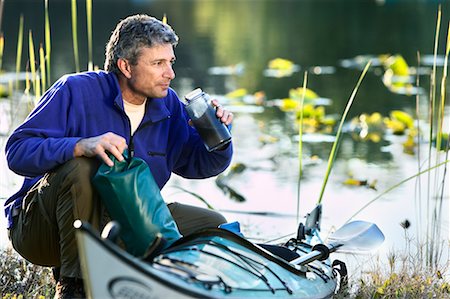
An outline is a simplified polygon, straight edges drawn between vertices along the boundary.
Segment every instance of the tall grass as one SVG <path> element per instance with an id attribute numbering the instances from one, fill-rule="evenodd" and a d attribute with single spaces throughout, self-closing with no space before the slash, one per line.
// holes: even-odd
<path id="1" fill-rule="evenodd" d="M 4 1 L 6 0 L 0 0 L 0 31 L 2 31 L 2 23 L 3 17 L 4 5 Z"/>
<path id="2" fill-rule="evenodd" d="M 323 183 L 321 188 L 320 193 L 317 204 L 321 204 L 327 183 L 336 157 L 342 131 L 343 126 L 347 115 L 353 102 L 357 92 L 362 82 L 362 81 L 370 67 L 372 61 L 369 61 L 364 68 L 356 85 L 351 94 L 341 118 L 334 142 L 330 153 L 326 171 Z"/>
<path id="3" fill-rule="evenodd" d="M 45 6 L 44 10 L 45 18 L 45 46 L 46 60 L 45 58 L 46 66 L 46 85 L 49 86 L 51 85 L 51 70 L 50 65 L 51 67 L 51 31 L 50 26 L 49 13 L 48 0 L 45 0 Z M 41 63 L 43 63 L 42 60 Z"/>
<path id="4" fill-rule="evenodd" d="M 0 70 L 2 70 L 3 59 L 4 49 L 4 42 L 5 44 L 4 36 L 2 32 L 0 32 Z"/>
<path id="5" fill-rule="evenodd" d="M 39 51 L 39 58 L 40 64 L 39 62 L 40 70 L 41 80 L 40 80 L 42 88 L 42 92 L 44 92 L 46 89 L 47 80 L 46 79 L 46 70 L 45 55 L 44 50 L 42 44 L 40 44 Z"/>
<path id="6" fill-rule="evenodd" d="M 16 84 L 16 88 L 17 90 L 19 85 L 18 74 L 20 73 L 21 69 L 21 62 L 22 54 L 23 40 L 24 20 L 24 18 L 22 14 L 21 14 L 19 22 L 19 27 L 17 43 L 16 62 L 16 71 L 17 77 Z"/>
<path id="7" fill-rule="evenodd" d="M 415 213 L 418 224 L 416 227 L 416 235 L 420 237 L 421 233 L 420 230 L 423 226 L 422 222 L 422 218 L 420 214 L 422 211 L 422 187 L 421 180 L 416 180 L 415 205 Z M 415 112 L 417 132 L 417 140 L 421 140 L 422 138 L 421 126 L 420 117 L 420 93 L 416 93 L 416 107 Z M 416 146 L 417 154 L 417 172 L 420 172 L 421 167 L 422 163 L 421 149 L 420 142 L 417 142 Z M 421 59 L 420 52 L 417 52 L 417 69 L 421 64 Z M 416 86 L 420 86 L 420 77 L 418 73 L 416 76 Z M 419 242 L 421 241 L 419 238 Z"/>
<path id="8" fill-rule="evenodd" d="M 76 0 L 72 0 L 71 3 L 72 26 L 72 33 L 73 47 L 75 63 L 75 68 L 76 72 L 79 72 L 80 70 L 79 58 L 78 41 L 77 20 L 77 5 Z"/>
<path id="9" fill-rule="evenodd" d="M 36 65 L 35 52 L 33 39 L 32 32 L 33 31 L 29 30 L 29 65 L 31 73 L 31 78 L 34 94 L 35 92 L 35 102 L 36 104 L 40 97 L 40 82 L 39 77 L 36 71 Z"/>
<path id="10" fill-rule="evenodd" d="M 445 176 L 447 166 L 445 164 L 443 174 L 439 168 L 428 175 L 428 196 L 427 200 L 429 209 L 433 202 L 433 210 L 428 210 L 429 214 L 427 224 L 427 256 L 426 260 L 429 267 L 437 267 L 439 262 L 439 254 L 441 251 L 441 247 L 435 240 L 440 240 L 441 234 L 442 213 L 443 195 Z M 441 146 L 444 114 L 446 85 L 448 60 L 448 56 L 450 51 L 450 23 L 447 35 L 447 43 L 446 47 L 445 60 L 441 82 L 440 97 L 440 106 L 437 102 L 436 97 L 437 82 L 436 84 L 436 69 L 433 65 L 433 73 L 431 77 L 432 82 L 433 96 L 430 100 L 430 138 L 429 155 L 429 163 L 433 163 L 431 160 L 432 154 L 434 153 L 434 164 L 437 164 L 441 159 Z M 439 5 L 437 25 L 436 27 L 435 56 L 434 65 L 436 62 L 438 42 L 440 32 L 441 8 Z M 432 151 L 431 141 L 434 135 L 436 139 L 436 151 Z M 439 180 L 442 176 L 444 181 Z M 431 180 L 434 184 L 430 184 Z M 435 177 L 432 179 L 432 174 Z"/>
<path id="11" fill-rule="evenodd" d="M 446 185 L 446 174 L 449 161 L 448 156 L 448 147 L 445 149 L 446 153 L 445 159 L 441 156 L 442 150 L 444 112 L 447 78 L 448 58 L 450 51 L 450 22 L 447 33 L 447 41 L 443 71 L 440 87 L 440 101 L 437 105 L 437 67 L 438 45 L 442 14 L 440 6 L 437 15 L 436 30 L 434 46 L 434 58 L 432 70 L 430 77 L 430 97 L 428 109 L 428 120 L 429 126 L 427 146 L 428 150 L 426 162 L 427 166 L 424 170 L 420 152 L 420 144 L 418 144 L 418 172 L 392 185 L 369 201 L 351 216 L 348 221 L 352 219 L 378 199 L 412 179 L 416 179 L 418 191 L 416 201 L 416 215 L 418 223 L 417 234 L 419 244 L 425 244 L 424 255 L 421 259 L 431 271 L 436 269 L 440 266 L 442 250 L 441 234 L 444 193 Z M 425 235 L 421 232 L 422 226 L 422 219 L 421 180 L 421 175 L 426 175 L 426 209 L 425 213 L 426 221 L 426 230 Z M 418 128 L 420 123 L 419 114 L 419 108 L 420 96 L 416 95 L 416 113 Z M 435 137 L 436 143 L 434 150 L 432 141 Z M 421 141 L 419 129 L 417 139 Z M 420 66 L 420 56 L 418 52 L 418 61 Z M 419 80 L 417 77 L 416 83 L 419 87 Z"/>
<path id="12" fill-rule="evenodd" d="M 433 139 L 435 107 L 436 91 L 437 58 L 439 41 L 439 36 L 442 16 L 440 4 L 438 10 L 437 18 L 434 47 L 434 55 L 433 68 L 432 73 L 430 79 L 430 92 L 429 115 L 429 123 L 430 127 L 428 135 L 430 142 L 428 146 L 428 168 L 430 168 L 432 164 L 432 147 L 431 140 Z M 433 264 L 433 252 L 434 242 L 432 239 L 428 239 L 432 236 L 432 229 L 433 231 L 432 223 L 434 222 L 431 217 L 431 207 L 432 201 L 431 190 L 432 182 L 431 173 L 428 173 L 427 194 L 427 204 L 426 215 L 427 219 L 426 234 L 427 242 L 430 242 L 430 245 L 426 247 L 427 264 L 430 266 Z"/>
<path id="13" fill-rule="evenodd" d="M 299 117 L 298 134 L 299 132 L 298 153 L 299 167 L 298 171 L 297 194 L 297 200 L 296 219 L 299 223 L 300 207 L 300 194 L 301 184 L 303 172 L 302 162 L 303 154 L 303 140 L 302 142 L 303 134 L 303 119 L 304 111 L 303 111 L 305 95 L 306 95 L 307 79 L 308 72 L 304 72 L 304 75 L 302 95 L 299 101 L 300 101 L 299 106 L 298 104 Z"/>
<path id="14" fill-rule="evenodd" d="M 86 0 L 86 5 L 87 25 L 88 47 L 88 70 L 91 71 L 94 69 L 93 64 L 93 53 L 92 47 L 93 49 L 92 40 L 92 0 Z"/>

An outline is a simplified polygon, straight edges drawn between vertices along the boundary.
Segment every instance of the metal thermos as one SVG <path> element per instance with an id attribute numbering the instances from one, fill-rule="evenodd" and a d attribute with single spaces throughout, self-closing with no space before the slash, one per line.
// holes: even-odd
<path id="1" fill-rule="evenodd" d="M 186 109 L 191 119 L 193 124 L 203 141 L 208 151 L 213 151 L 223 146 L 231 141 L 231 135 L 227 127 L 220 121 L 216 115 L 216 111 L 209 99 L 209 95 L 204 92 L 199 87 L 189 93 L 185 96 L 186 102 Z"/>

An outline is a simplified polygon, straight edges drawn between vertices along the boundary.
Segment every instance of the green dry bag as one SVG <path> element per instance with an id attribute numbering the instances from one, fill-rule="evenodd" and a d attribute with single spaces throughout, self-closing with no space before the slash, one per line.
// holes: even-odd
<path id="1" fill-rule="evenodd" d="M 113 168 L 103 163 L 102 163 L 93 179 L 93 184 L 100 196 L 111 218 L 119 223 L 121 228 L 120 233 L 120 237 L 124 243 L 127 251 L 133 255 L 140 257 L 145 256 L 159 233 L 161 233 L 166 242 L 165 248 L 181 237 L 175 222 L 161 195 L 160 191 L 146 162 L 140 158 L 128 156 L 128 151 L 124 151 L 123 155 L 125 159 L 121 162 L 116 159 L 113 155 L 109 155 L 110 159 L 114 162 Z"/>

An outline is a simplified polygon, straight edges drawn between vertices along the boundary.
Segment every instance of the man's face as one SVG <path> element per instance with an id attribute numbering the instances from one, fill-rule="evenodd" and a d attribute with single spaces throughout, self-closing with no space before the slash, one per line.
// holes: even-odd
<path id="1" fill-rule="evenodd" d="M 175 61 L 175 57 L 172 45 L 170 44 L 163 44 L 150 47 L 146 47 L 142 48 L 136 65 L 131 65 L 131 76 L 128 81 L 128 87 L 134 96 L 147 98 L 161 98 L 167 95 L 171 80 L 175 78 L 175 74 L 173 70 L 172 66 Z"/>

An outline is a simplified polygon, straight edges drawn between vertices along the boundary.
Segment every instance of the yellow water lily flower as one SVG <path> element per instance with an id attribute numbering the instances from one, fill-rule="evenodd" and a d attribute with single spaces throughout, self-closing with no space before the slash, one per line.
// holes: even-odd
<path id="1" fill-rule="evenodd" d="M 296 100 L 289 98 L 285 98 L 280 100 L 277 102 L 277 105 L 280 109 L 281 110 L 285 112 L 294 111 L 298 109 L 299 107 L 299 102 Z"/>
<path id="2" fill-rule="evenodd" d="M 269 69 L 282 70 L 289 70 L 293 68 L 294 67 L 294 63 L 291 61 L 286 59 L 280 58 L 276 58 L 269 61 L 268 66 Z"/>
<path id="3" fill-rule="evenodd" d="M 370 125 L 378 125 L 383 123 L 383 119 L 382 115 L 379 112 L 375 112 L 371 114 L 367 117 L 367 123 Z"/>
<path id="4" fill-rule="evenodd" d="M 391 130 L 394 135 L 403 135 L 405 132 L 406 128 L 405 124 L 395 119 L 385 118 L 384 122 L 388 129 L 389 128 Z"/>
<path id="5" fill-rule="evenodd" d="M 410 129 L 414 127 L 414 121 L 413 117 L 409 114 L 403 111 L 399 110 L 392 110 L 390 114 L 391 119 L 393 119 L 403 123 L 406 127 Z"/>
<path id="6" fill-rule="evenodd" d="M 382 63 L 385 69 L 385 73 L 383 75 L 382 80 L 385 86 L 392 92 L 400 94 L 411 95 L 416 94 L 420 90 L 413 86 L 414 79 L 411 75 L 410 68 L 405 60 L 402 55 L 398 54 L 394 55 L 380 55 L 379 59 Z"/>
<path id="7" fill-rule="evenodd" d="M 232 99 L 241 98 L 247 95 L 248 94 L 247 89 L 243 88 L 239 88 L 226 94 L 225 96 L 228 98 Z"/>
<path id="8" fill-rule="evenodd" d="M 300 70 L 300 66 L 289 60 L 281 58 L 276 58 L 269 61 L 267 69 L 264 70 L 263 73 L 265 76 L 270 77 L 279 78 L 292 76 L 294 73 Z"/>
<path id="9" fill-rule="evenodd" d="M 403 152 L 407 154 L 413 155 L 415 154 L 415 150 L 416 144 L 413 136 L 409 135 L 408 134 L 407 139 L 402 145 L 403 145 Z"/>
<path id="10" fill-rule="evenodd" d="M 289 97 L 295 99 L 301 99 L 303 96 L 304 88 L 302 87 L 297 87 L 299 88 L 290 89 L 289 92 Z M 310 89 L 306 88 L 305 90 L 305 94 L 304 99 L 306 100 L 310 100 L 314 99 L 319 98 L 319 95 L 317 93 Z"/>
<path id="11" fill-rule="evenodd" d="M 409 67 L 406 61 L 403 57 L 402 55 L 398 54 L 394 55 L 388 56 L 380 56 L 382 63 L 386 70 L 389 69 L 393 72 L 393 75 L 398 76 L 409 76 L 410 72 Z"/>

